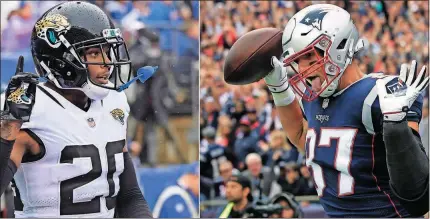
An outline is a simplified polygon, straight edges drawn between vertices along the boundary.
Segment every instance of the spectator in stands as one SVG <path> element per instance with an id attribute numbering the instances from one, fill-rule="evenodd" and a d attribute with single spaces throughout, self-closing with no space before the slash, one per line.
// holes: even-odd
<path id="1" fill-rule="evenodd" d="M 238 159 L 239 165 L 239 169 L 243 170 L 244 166 L 245 159 L 246 157 L 249 153 L 260 152 L 260 148 L 258 146 L 258 136 L 252 135 L 251 132 L 251 124 L 249 120 L 245 117 L 244 117 L 240 120 L 240 124 L 239 129 L 237 134 L 237 138 L 234 145 L 234 152 L 236 155 Z"/>
<path id="2" fill-rule="evenodd" d="M 263 143 L 265 142 L 260 142 L 260 146 L 265 153 L 263 155 L 265 162 L 265 166 L 271 166 L 278 165 L 282 161 L 286 163 L 291 162 L 297 162 L 299 155 L 299 153 L 297 149 L 289 144 L 286 139 L 286 136 L 284 132 L 280 130 L 275 130 L 270 133 L 270 137 L 269 144 Z"/>
<path id="3" fill-rule="evenodd" d="M 305 164 L 305 162 L 303 162 L 303 163 L 300 167 L 300 174 L 303 179 L 304 179 L 305 183 L 306 186 L 304 186 L 303 195 L 317 195 L 317 193 L 315 187 L 314 182 L 308 168 Z"/>
<path id="4" fill-rule="evenodd" d="M 229 115 L 236 124 L 239 124 L 240 119 L 247 113 L 246 111 L 245 104 L 244 100 L 241 99 L 241 92 L 239 88 L 237 87 L 235 88 L 234 88 L 232 92 L 233 94 L 231 99 L 230 100 L 231 102 L 230 107 L 231 105 L 230 109 L 226 110 L 226 114 Z M 238 126 L 234 127 L 237 128 L 237 127 Z"/>
<path id="5" fill-rule="evenodd" d="M 6 29 L 9 24 L 8 22 L 11 12 L 15 11 L 16 10 L 20 7 L 20 2 L 16 1 L 12 1 L 6 2 L 2 1 L 4 2 L 1 2 L 1 13 L 0 11 L 1 23 L 0 27 L 2 33 L 4 29 Z"/>
<path id="6" fill-rule="evenodd" d="M 7 27 L 4 29 L 2 29 L 2 40 L 1 50 L 4 52 L 24 51 L 30 47 L 30 36 L 34 25 L 36 21 L 41 15 L 44 12 L 50 8 L 62 2 L 63 1 L 20 1 L 19 6 L 17 9 L 10 11 L 7 17 Z"/>
<path id="7" fill-rule="evenodd" d="M 224 161 L 219 164 L 219 169 L 220 175 L 225 183 L 228 179 L 234 174 L 238 174 L 239 172 L 238 170 L 234 168 L 231 162 L 227 160 Z"/>
<path id="8" fill-rule="evenodd" d="M 225 199 L 226 197 L 226 184 L 228 180 L 232 175 L 236 175 L 241 173 L 236 169 L 235 169 L 230 161 L 226 160 L 225 160 L 219 163 L 219 172 L 220 176 L 216 179 L 215 180 L 213 188 L 214 192 L 214 198 L 217 199 Z"/>
<path id="9" fill-rule="evenodd" d="M 27 2 L 21 2 L 20 8 L 16 10 L 11 11 L 8 17 L 8 26 L 2 33 L 2 44 L 1 46 L 2 52 L 9 51 L 13 51 L 22 50 L 30 47 L 30 36 L 33 29 L 34 24 L 38 17 L 35 14 L 33 10 L 32 4 Z"/>
<path id="10" fill-rule="evenodd" d="M 295 199 L 294 195 L 287 193 L 282 193 L 277 195 L 272 199 L 271 203 L 275 204 L 279 204 L 284 207 L 280 214 L 273 214 L 269 217 L 272 218 L 303 218 L 303 212 L 300 206 Z"/>
<path id="11" fill-rule="evenodd" d="M 218 217 L 221 218 L 240 218 L 245 214 L 245 209 L 251 205 L 253 201 L 252 190 L 251 183 L 248 178 L 240 175 L 234 175 L 227 181 L 226 188 L 226 197 L 229 202 L 222 210 Z"/>
<path id="12" fill-rule="evenodd" d="M 253 197 L 257 199 L 270 198 L 277 194 L 281 192 L 281 188 L 276 182 L 276 177 L 274 171 L 270 168 L 262 165 L 262 161 L 260 155 L 256 153 L 251 153 L 246 156 L 246 162 L 247 170 L 243 171 L 243 175 L 249 178 L 251 182 L 252 190 Z"/>
<path id="13" fill-rule="evenodd" d="M 216 143 L 224 147 L 226 147 L 232 149 L 234 145 L 235 137 L 235 135 L 233 131 L 233 125 L 232 121 L 229 116 L 225 115 L 221 115 L 218 119 L 218 128 L 216 140 Z"/>
<path id="14" fill-rule="evenodd" d="M 300 177 L 298 165 L 294 162 L 290 162 L 283 165 L 282 164 L 281 172 L 280 176 L 277 182 L 278 182 L 284 192 L 288 192 L 296 196 L 303 195 L 305 194 L 306 190 L 308 187 L 308 185 L 304 178 Z"/>
<path id="15" fill-rule="evenodd" d="M 103 4 L 105 9 L 109 14 L 114 21 L 115 22 L 120 23 L 123 18 L 129 13 L 133 10 L 134 7 L 132 1 L 123 0 L 120 0 L 116 1 L 107 1 Z"/>
<path id="16" fill-rule="evenodd" d="M 203 137 L 206 141 L 207 145 L 200 147 L 200 164 L 201 172 L 200 170 L 201 182 L 201 187 L 202 193 L 204 193 L 206 197 L 213 197 L 213 190 L 214 184 L 218 181 L 219 173 L 220 173 L 218 169 L 220 163 L 226 161 L 235 162 L 235 158 L 231 151 L 227 148 L 221 146 L 215 143 L 215 139 L 216 133 L 214 127 L 208 126 L 202 130 Z"/>
<path id="17" fill-rule="evenodd" d="M 207 126 L 202 130 L 203 138 L 205 139 L 206 143 L 205 145 L 200 147 L 200 155 L 201 175 L 203 176 L 212 179 L 219 175 L 217 170 L 218 162 L 214 166 L 213 162 L 217 162 L 217 158 L 221 158 L 221 157 L 225 159 L 224 154 L 224 148 L 221 146 L 216 144 L 215 141 L 215 137 L 216 133 L 215 128 L 211 127 L 212 126 Z"/>
<path id="18" fill-rule="evenodd" d="M 217 128 L 218 124 L 218 118 L 220 110 L 220 107 L 218 103 L 213 96 L 208 96 L 203 100 L 204 102 L 204 109 L 203 113 L 205 114 L 206 122 L 207 120 L 207 125 Z"/>
<path id="19" fill-rule="evenodd" d="M 256 106 L 252 106 L 247 108 L 247 112 L 246 117 L 250 123 L 251 134 L 258 137 L 260 141 L 261 140 L 264 139 L 265 135 L 266 135 L 266 131 L 263 124 L 262 125 L 258 119 L 258 113 L 256 108 L 254 107 Z M 255 105 L 255 100 L 252 99 L 247 102 L 253 102 L 253 105 Z"/>
<path id="20" fill-rule="evenodd" d="M 140 154 L 142 150 L 142 146 L 139 142 L 135 141 L 133 141 L 129 143 L 128 148 L 131 157 L 135 168 L 137 168 L 141 166 Z"/>

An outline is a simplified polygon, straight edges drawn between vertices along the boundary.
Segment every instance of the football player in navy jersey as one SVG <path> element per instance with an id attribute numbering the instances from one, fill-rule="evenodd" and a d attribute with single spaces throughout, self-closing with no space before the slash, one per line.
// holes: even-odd
<path id="1" fill-rule="evenodd" d="M 273 97 L 281 121 L 289 139 L 297 148 L 306 154 L 306 164 L 313 176 L 320 201 L 329 217 L 412 217 L 423 216 L 429 209 L 428 191 L 429 179 L 428 158 L 424 151 L 418 132 L 421 116 L 423 97 L 420 93 L 427 87 L 429 79 L 426 75 L 426 66 L 417 73 L 417 64 L 414 60 L 411 65 L 401 65 L 400 77 L 374 73 L 362 72 L 353 60 L 355 54 L 365 46 L 365 41 L 359 38 L 359 34 L 349 13 L 340 7 L 328 4 L 315 4 L 307 7 L 295 14 L 289 21 L 284 30 L 282 40 L 283 52 L 281 62 L 275 57 L 271 58 L 273 69 L 264 79 Z M 289 79 L 288 72 L 293 73 Z"/>

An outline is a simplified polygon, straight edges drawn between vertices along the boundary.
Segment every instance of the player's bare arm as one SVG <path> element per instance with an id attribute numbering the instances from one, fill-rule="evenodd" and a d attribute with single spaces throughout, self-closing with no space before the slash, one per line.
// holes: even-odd
<path id="1" fill-rule="evenodd" d="M 39 144 L 26 132 L 21 130 L 18 134 L 14 144 L 13 147 L 10 158 L 13 161 L 17 168 L 20 166 L 23 157 L 25 153 L 29 153 L 33 155 L 38 155 L 41 151 Z"/>
<path id="2" fill-rule="evenodd" d="M 275 57 L 272 57 L 272 65 L 274 68 L 264 79 L 269 89 L 272 93 L 275 104 L 278 110 L 278 114 L 284 129 L 289 139 L 300 151 L 304 153 L 305 149 L 305 143 L 307 128 L 307 123 L 303 116 L 299 103 L 291 87 L 288 82 L 287 69 L 282 65 L 284 64 Z"/>
<path id="3" fill-rule="evenodd" d="M 377 80 L 377 86 L 381 110 L 383 114 L 383 135 L 386 146 L 388 171 L 390 176 L 390 185 L 397 196 L 408 211 L 415 216 L 423 216 L 429 209 L 428 195 L 429 167 L 428 160 L 418 133 L 418 122 L 412 121 L 407 121 L 407 114 L 410 113 L 412 105 L 423 90 L 427 88 L 429 82 L 429 78 L 425 76 L 426 70 L 426 66 L 422 67 L 420 73 L 416 76 L 417 68 L 417 64 L 414 60 L 410 68 L 402 64 L 399 80 L 402 86 L 391 94 L 387 94 L 385 83 L 381 80 Z"/>
<path id="4" fill-rule="evenodd" d="M 14 141 L 16 139 L 21 127 L 22 123 L 23 122 L 17 121 L 10 121 L 4 120 L 6 121 L 1 121 L 0 130 L 1 134 L 0 134 L 2 139 L 10 141 Z"/>
<path id="5" fill-rule="evenodd" d="M 283 128 L 291 142 L 298 148 L 300 152 L 305 153 L 306 132 L 307 133 L 308 126 L 307 122 L 303 117 L 301 109 L 297 100 L 294 100 L 290 105 L 284 106 L 277 106 L 278 115 L 282 124 Z"/>

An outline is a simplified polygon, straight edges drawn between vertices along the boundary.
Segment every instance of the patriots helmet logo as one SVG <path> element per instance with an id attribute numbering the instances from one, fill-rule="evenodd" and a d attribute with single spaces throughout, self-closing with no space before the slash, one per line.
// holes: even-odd
<path id="1" fill-rule="evenodd" d="M 304 17 L 300 22 L 301 23 L 306 25 L 311 26 L 318 29 L 319 30 L 321 30 L 322 25 L 322 21 L 325 16 L 329 11 L 326 9 L 316 9 L 307 13 Z"/>

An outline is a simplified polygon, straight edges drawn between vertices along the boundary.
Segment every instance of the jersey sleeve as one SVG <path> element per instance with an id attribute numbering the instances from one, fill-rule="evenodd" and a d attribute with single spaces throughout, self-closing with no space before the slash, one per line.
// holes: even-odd
<path id="1" fill-rule="evenodd" d="M 376 84 L 371 90 L 365 99 L 363 105 L 362 119 L 368 133 L 373 134 L 378 133 L 382 131 L 382 119 L 383 121 L 382 112 L 380 106 L 379 98 L 377 93 Z M 416 99 L 410 108 L 407 114 L 407 121 L 420 122 L 422 117 L 423 96 L 421 93 Z M 386 86 L 389 92 L 391 86 L 394 86 L 398 81 L 398 76 L 388 76 L 381 79 L 386 82 Z"/>

